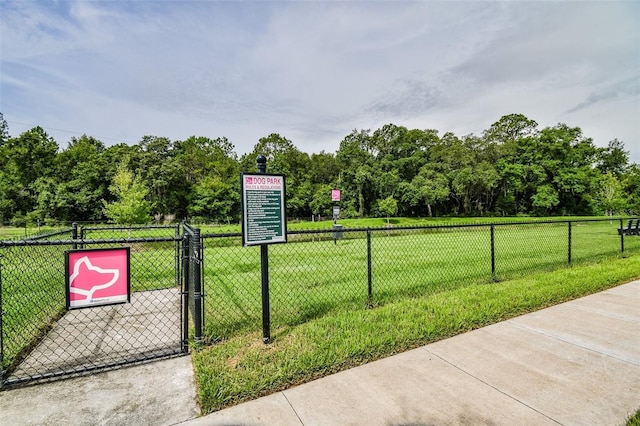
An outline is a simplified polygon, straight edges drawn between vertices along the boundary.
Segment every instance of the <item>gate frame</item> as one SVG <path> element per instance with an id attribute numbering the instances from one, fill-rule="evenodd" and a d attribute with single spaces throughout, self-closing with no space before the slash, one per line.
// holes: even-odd
<path id="1" fill-rule="evenodd" d="M 75 222 L 70 229 L 50 234 L 19 240 L 10 240 L 0 241 L 0 389 L 17 386 L 78 376 L 109 370 L 115 368 L 185 355 L 190 353 L 189 344 L 189 312 L 188 308 L 189 292 L 188 283 L 185 277 L 189 275 L 183 271 L 185 263 L 180 261 L 180 257 L 184 252 L 184 243 L 187 239 L 180 231 L 180 226 L 114 227 L 96 227 L 88 228 L 78 227 Z M 145 354 L 141 356 L 134 354 L 123 359 L 110 362 L 104 362 L 97 365 L 89 365 L 69 368 L 51 373 L 39 373 L 34 375 L 9 379 L 11 375 L 48 333 L 42 336 L 34 337 L 29 345 L 30 349 L 24 354 L 14 360 L 8 367 L 4 369 L 4 336 L 3 327 L 4 307 L 2 297 L 2 249 L 8 247 L 49 246 L 57 246 L 82 247 L 86 244 L 93 244 L 106 245 L 160 242 L 170 242 L 175 241 L 175 287 L 179 286 L 180 304 L 179 311 L 180 347 L 179 352 L 153 355 Z M 138 230 L 147 228 L 175 228 L 175 236 L 171 237 L 129 238 L 85 239 L 87 230 L 120 230 L 125 229 Z M 72 233 L 70 239 L 49 240 L 44 238 Z"/>

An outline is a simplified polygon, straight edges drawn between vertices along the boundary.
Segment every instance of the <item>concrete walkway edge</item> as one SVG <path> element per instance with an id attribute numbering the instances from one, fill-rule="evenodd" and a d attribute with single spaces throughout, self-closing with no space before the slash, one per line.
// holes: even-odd
<path id="1" fill-rule="evenodd" d="M 479 424 L 506 425 L 620 425 L 640 407 L 640 280 L 522 316 L 352 369 L 186 422 L 189 426 L 198 425 L 441 425 Z"/>

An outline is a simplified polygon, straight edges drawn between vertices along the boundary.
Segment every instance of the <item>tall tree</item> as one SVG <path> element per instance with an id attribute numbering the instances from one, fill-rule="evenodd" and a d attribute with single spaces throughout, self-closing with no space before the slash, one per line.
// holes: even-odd
<path id="1" fill-rule="evenodd" d="M 420 171 L 420 173 L 413 179 L 411 183 L 416 189 L 416 197 L 412 201 L 414 205 L 421 201 L 426 204 L 429 217 L 433 217 L 432 209 L 432 205 L 448 198 L 450 193 L 449 182 L 445 174 L 439 173 L 430 165 L 425 165 Z"/>
<path id="2" fill-rule="evenodd" d="M 398 210 L 397 201 L 391 196 L 386 198 L 378 201 L 378 209 L 382 215 L 387 216 L 387 225 L 391 224 L 390 223 L 389 217 L 396 215 Z"/>
<path id="3" fill-rule="evenodd" d="M 116 223 L 123 224 L 143 224 L 148 223 L 150 219 L 151 205 L 146 199 L 149 190 L 142 184 L 140 178 L 132 173 L 128 168 L 128 159 L 123 159 L 118 168 L 118 170 L 109 189 L 116 197 L 116 201 L 109 203 L 103 201 L 105 215 Z"/>
<path id="4" fill-rule="evenodd" d="M 206 137 L 198 137 L 192 136 L 176 144 L 177 152 L 175 159 L 177 164 L 184 171 L 182 180 L 179 187 L 188 192 L 187 200 L 184 204 L 185 208 L 185 214 L 202 216 L 202 218 L 217 221 L 226 221 L 229 215 L 234 221 L 239 215 L 240 196 L 239 191 L 239 165 L 233 144 L 226 138 L 211 139 Z M 225 200 L 217 200 L 216 208 L 206 208 L 206 203 L 223 194 L 230 199 L 228 205 Z"/>
<path id="5" fill-rule="evenodd" d="M 359 130 L 354 130 L 341 141 L 339 149 L 335 155 L 341 171 L 338 180 L 338 185 L 343 191 L 343 204 L 347 213 L 356 212 L 361 217 L 365 215 L 374 200 L 373 195 L 372 186 L 371 168 L 374 162 L 374 158 L 371 151 L 370 130 Z"/>
<path id="6" fill-rule="evenodd" d="M 107 177 L 107 166 L 101 157 L 106 148 L 101 141 L 86 135 L 79 138 L 72 137 L 67 148 L 56 156 L 55 161 L 57 188 L 56 186 L 54 204 L 50 213 L 46 215 L 63 221 L 84 220 L 97 220 L 103 217 L 100 200 L 104 199 L 108 194 L 109 181 Z"/>
<path id="7" fill-rule="evenodd" d="M 272 133 L 268 136 L 259 139 L 252 152 L 243 156 L 240 161 L 242 171 L 251 171 L 255 170 L 256 159 L 258 155 L 264 155 L 267 159 L 267 172 L 286 175 L 287 213 L 289 217 L 308 217 L 311 213 L 309 206 L 313 193 L 309 174 L 310 164 L 309 155 L 300 151 L 290 140 L 276 133 Z"/>
<path id="8" fill-rule="evenodd" d="M 3 147 L 8 140 L 10 136 L 9 135 L 9 128 L 7 123 L 3 116 L 3 115 L 0 111 L 0 149 Z"/>
<path id="9" fill-rule="evenodd" d="M 626 205 L 622 190 L 622 186 L 618 178 L 610 171 L 600 177 L 600 182 L 598 185 L 598 191 L 595 197 L 600 208 L 606 215 L 613 216 L 614 213 L 622 211 Z"/>
<path id="10" fill-rule="evenodd" d="M 16 178 L 5 177 L 4 181 L 11 180 L 15 185 L 12 190 L 13 205 L 15 209 L 13 214 L 25 215 L 36 207 L 38 195 L 37 188 L 33 186 L 39 178 L 51 177 L 54 173 L 54 160 L 57 154 L 58 146 L 54 139 L 50 137 L 41 127 L 35 127 L 14 138 L 9 139 L 0 150 L 0 157 L 4 170 L 12 170 Z"/>
<path id="11" fill-rule="evenodd" d="M 622 192 L 625 199 L 625 209 L 630 214 L 640 215 L 640 165 L 633 163 L 626 170 L 622 180 Z"/>
<path id="12" fill-rule="evenodd" d="M 604 174 L 610 172 L 619 178 L 623 173 L 628 164 L 628 151 L 625 150 L 624 143 L 618 139 L 614 139 L 608 143 L 608 147 L 598 149 L 597 157 L 597 168 Z"/>

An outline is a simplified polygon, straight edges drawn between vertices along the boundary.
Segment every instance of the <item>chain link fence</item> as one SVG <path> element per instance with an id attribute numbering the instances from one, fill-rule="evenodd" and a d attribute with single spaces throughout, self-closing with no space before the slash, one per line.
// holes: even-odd
<path id="1" fill-rule="evenodd" d="M 193 335 L 195 343 L 221 341 L 242 333 L 258 333 L 262 326 L 261 267 L 259 246 L 243 247 L 241 233 L 205 234 L 185 223 L 172 227 L 76 227 L 20 241 L 0 241 L 0 342 L 3 385 L 60 377 L 188 352 L 188 337 Z M 337 234 L 331 229 L 288 232 L 288 243 L 269 245 L 270 299 L 271 325 L 275 328 L 288 327 L 340 311 L 363 309 L 413 297 L 417 297 L 475 284 L 484 284 L 626 254 L 640 253 L 640 236 L 621 232 L 628 220 L 617 220 L 593 220 L 347 229 Z M 126 247 L 130 248 L 131 303 L 72 310 L 66 310 L 64 257 L 67 250 Z"/>
<path id="2" fill-rule="evenodd" d="M 357 309 L 454 289 L 458 287 L 504 280 L 628 253 L 640 253 L 640 236 L 619 235 L 618 228 L 623 227 L 623 220 L 596 220 L 507 223 L 417 227 L 394 227 L 370 229 L 344 229 L 340 239 L 334 241 L 332 230 L 297 231 L 288 233 L 288 243 L 269 245 L 269 255 L 271 323 L 274 328 L 294 325 L 341 310 Z M 243 247 L 241 234 L 202 234 L 202 291 L 204 299 L 204 339 L 209 342 L 224 340 L 240 333 L 257 332 L 261 327 L 261 272 L 259 247 Z"/>

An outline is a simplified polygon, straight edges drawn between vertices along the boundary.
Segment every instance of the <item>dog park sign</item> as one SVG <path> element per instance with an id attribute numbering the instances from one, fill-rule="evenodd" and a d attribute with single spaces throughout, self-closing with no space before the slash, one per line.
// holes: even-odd
<path id="1" fill-rule="evenodd" d="M 241 175 L 242 209 L 242 230 L 244 246 L 277 243 L 285 243 L 287 239 L 286 226 L 285 176 L 269 174 L 243 174 Z"/>
<path id="2" fill-rule="evenodd" d="M 126 303 L 130 301 L 130 251 L 129 247 L 122 248 L 71 250 L 65 252 L 66 304 L 68 309 L 72 309 Z"/>

